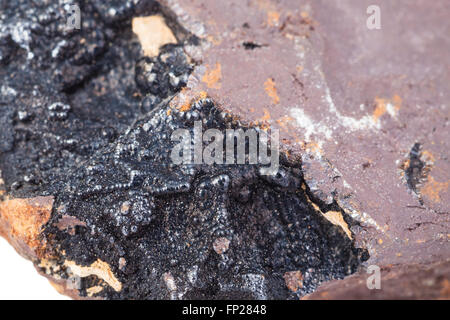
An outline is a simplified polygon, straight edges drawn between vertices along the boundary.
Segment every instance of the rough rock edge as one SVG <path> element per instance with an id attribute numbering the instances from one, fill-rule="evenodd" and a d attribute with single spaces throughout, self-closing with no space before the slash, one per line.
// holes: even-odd
<path id="1" fill-rule="evenodd" d="M 450 283 L 448 276 L 450 273 L 450 259 L 448 260 L 427 265 L 421 264 L 399 265 L 389 265 L 381 268 L 381 290 L 374 289 L 372 290 L 367 289 L 366 283 L 367 279 L 370 275 L 363 271 L 349 276 L 342 280 L 333 280 L 324 284 L 317 290 L 313 293 L 301 298 L 304 300 L 356 300 L 392 299 L 429 299 L 450 300 Z"/>
<path id="2" fill-rule="evenodd" d="M 68 296 L 73 299 L 93 299 L 93 297 L 81 297 L 78 290 L 70 288 L 67 280 L 54 277 L 47 274 L 42 270 L 58 266 L 53 262 L 54 258 L 49 252 L 46 247 L 46 241 L 42 236 L 41 231 L 50 218 L 53 208 L 54 197 L 50 196 L 48 197 L 39 197 L 24 199 L 7 199 L 0 202 L 0 235 L 6 239 L 21 256 L 33 262 L 38 273 L 47 278 L 54 288 L 61 294 Z M 67 267 L 71 267 L 73 273 L 79 276 L 86 276 L 88 273 L 97 275 L 107 283 L 116 289 L 120 289 L 121 285 L 110 271 L 108 265 L 104 263 L 98 263 L 94 266 L 83 268 L 77 268 L 67 260 L 66 262 Z"/>

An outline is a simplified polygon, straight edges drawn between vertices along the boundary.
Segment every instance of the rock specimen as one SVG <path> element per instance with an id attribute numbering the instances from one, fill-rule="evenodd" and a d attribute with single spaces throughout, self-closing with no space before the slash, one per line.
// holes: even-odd
<path id="1" fill-rule="evenodd" d="M 49 278 L 58 290 L 76 298 L 133 299 L 297 299 L 316 290 L 321 283 L 345 277 L 361 269 L 361 264 L 387 264 L 427 263 L 449 259 L 448 217 L 448 78 L 439 61 L 444 61 L 449 48 L 448 39 L 438 37 L 448 29 L 446 2 L 382 3 L 386 13 L 381 31 L 368 31 L 364 3 L 341 2 L 339 6 L 325 1 L 201 1 L 148 1 L 12 2 L 0 3 L 0 233 L 23 255 L 32 260 L 40 272 Z M 175 164 L 170 156 L 177 143 L 172 138 L 176 130 L 185 129 L 194 137 L 195 123 L 202 123 L 202 131 L 255 128 L 259 135 L 269 129 L 279 129 L 282 151 L 278 173 L 271 175 L 262 174 L 262 164 L 237 165 Z M 81 24 L 79 29 L 67 25 L 67 16 L 73 5 L 80 6 Z M 399 23 L 387 16 L 397 11 L 407 12 Z M 415 34 L 411 39 L 398 41 L 405 28 Z M 431 290 L 445 297 L 440 280 Z M 418 270 L 406 267 L 399 275 Z M 430 16 L 420 15 L 426 6 Z M 449 268 L 444 264 L 435 265 L 445 271 Z"/>

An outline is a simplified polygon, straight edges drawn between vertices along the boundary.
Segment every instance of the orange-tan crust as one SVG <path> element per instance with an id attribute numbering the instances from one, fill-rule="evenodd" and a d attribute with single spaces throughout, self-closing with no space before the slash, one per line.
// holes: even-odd
<path id="1" fill-rule="evenodd" d="M 16 250 L 19 254 L 35 263 L 37 271 L 43 276 L 47 278 L 52 286 L 61 294 L 65 295 L 73 299 L 98 299 L 92 296 L 86 297 L 81 297 L 78 290 L 69 288 L 68 283 L 65 279 L 57 278 L 43 272 L 43 269 L 38 267 L 40 261 L 45 261 L 49 258 L 46 249 L 46 242 L 41 236 L 41 232 L 44 226 L 50 219 L 54 201 L 52 196 L 40 197 L 20 199 L 20 198 L 13 199 L 7 198 L 3 201 L 0 201 L 0 236 L 4 237 Z"/>
<path id="2" fill-rule="evenodd" d="M 28 259 L 33 260 L 39 259 L 44 256 L 45 246 L 45 242 L 41 239 L 40 234 L 43 226 L 50 220 L 54 199 L 51 195 L 47 197 L 38 197 L 26 199 L 7 199 L 0 203 L 0 236 L 2 236 L 23 256 Z"/>

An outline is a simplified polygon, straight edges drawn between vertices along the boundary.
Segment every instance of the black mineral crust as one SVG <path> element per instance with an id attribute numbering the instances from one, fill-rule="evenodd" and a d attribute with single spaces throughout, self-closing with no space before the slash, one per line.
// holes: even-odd
<path id="1" fill-rule="evenodd" d="M 55 200 L 52 216 L 42 235 L 54 256 L 53 267 L 41 268 L 42 272 L 57 278 L 70 279 L 71 271 L 64 262 L 71 261 L 80 266 L 90 266 L 99 260 L 107 264 L 121 285 L 120 291 L 94 275 L 83 277 L 78 287 L 79 295 L 112 299 L 295 299 L 313 291 L 322 282 L 354 273 L 367 257 L 366 251 L 356 248 L 341 228 L 330 223 L 316 209 L 342 211 L 335 203 L 329 207 L 314 200 L 303 180 L 301 162 L 288 161 L 282 154 L 280 169 L 275 176 L 262 176 L 260 165 L 175 165 L 169 156 L 176 143 L 170 139 L 174 130 L 184 128 L 193 131 L 194 121 L 202 121 L 204 131 L 210 128 L 222 130 L 242 128 L 241 123 L 205 97 L 192 101 L 187 111 L 172 109 L 168 103 L 185 84 L 193 66 L 183 50 L 184 45 L 198 42 L 170 18 L 166 18 L 180 44 L 165 46 L 157 58 L 142 57 L 141 46 L 131 31 L 131 18 L 163 13 L 155 1 L 79 1 L 83 16 L 81 29 L 68 31 L 65 27 L 66 13 L 63 1 L 0 1 L 0 168 L 9 196 L 27 198 L 42 195 L 53 195 Z M 300 271 L 302 285 L 288 286 L 286 274 Z M 68 216 L 80 222 L 71 232 L 58 226 Z M 97 286 L 102 288 L 93 294 L 89 289 Z"/>

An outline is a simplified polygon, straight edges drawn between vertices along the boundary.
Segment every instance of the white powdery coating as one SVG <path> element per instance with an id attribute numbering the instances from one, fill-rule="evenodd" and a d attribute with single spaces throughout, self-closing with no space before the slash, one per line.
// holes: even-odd
<path id="1" fill-rule="evenodd" d="M 305 139 L 309 141 L 311 136 L 320 134 L 324 136 L 326 139 L 330 139 L 332 136 L 332 131 L 326 126 L 320 123 L 316 123 L 309 117 L 305 113 L 303 109 L 297 108 L 292 108 L 290 111 L 291 116 L 295 119 L 299 127 L 303 128 L 305 130 L 304 133 Z"/>
<path id="2" fill-rule="evenodd" d="M 373 117 L 368 115 L 365 116 L 360 119 L 356 119 L 352 117 L 342 115 L 337 109 L 331 96 L 330 91 L 328 87 L 325 88 L 325 93 L 324 97 L 323 97 L 329 108 L 330 113 L 334 115 L 337 120 L 337 124 L 338 124 L 353 131 L 357 130 L 372 129 L 380 129 L 379 122 L 374 121 Z"/>

